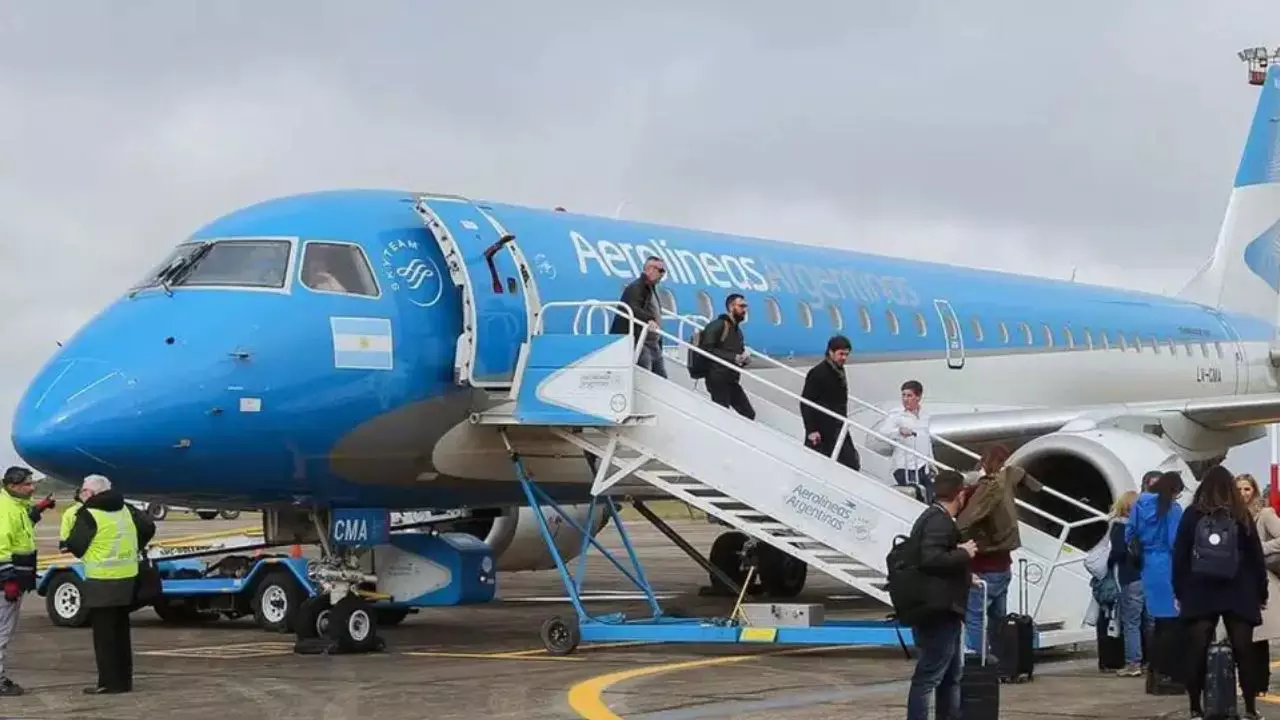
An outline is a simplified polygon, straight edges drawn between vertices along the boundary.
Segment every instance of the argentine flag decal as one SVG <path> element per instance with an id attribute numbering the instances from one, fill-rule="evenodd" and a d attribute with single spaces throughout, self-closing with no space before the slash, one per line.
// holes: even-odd
<path id="1" fill-rule="evenodd" d="M 374 318 L 330 317 L 334 350 L 334 367 L 342 369 L 361 369 L 390 370 L 393 366 L 393 349 L 391 323 L 389 319 Z"/>

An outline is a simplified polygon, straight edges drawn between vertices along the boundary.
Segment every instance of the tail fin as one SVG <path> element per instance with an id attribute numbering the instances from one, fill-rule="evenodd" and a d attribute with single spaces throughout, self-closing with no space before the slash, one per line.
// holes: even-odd
<path id="1" fill-rule="evenodd" d="M 1280 308 L 1280 64 L 1272 64 L 1267 70 L 1212 259 L 1178 296 L 1199 302 L 1227 311 L 1239 312 L 1276 322 Z"/>

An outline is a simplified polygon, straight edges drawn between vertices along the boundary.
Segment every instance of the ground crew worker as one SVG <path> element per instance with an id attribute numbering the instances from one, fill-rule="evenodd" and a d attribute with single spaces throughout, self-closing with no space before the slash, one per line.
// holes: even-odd
<path id="1" fill-rule="evenodd" d="M 0 602 L 0 696 L 15 696 L 24 694 L 24 690 L 7 676 L 7 649 L 16 629 L 20 613 L 23 594 L 35 588 L 37 557 L 34 528 L 44 510 L 54 505 L 52 498 L 47 498 L 34 505 L 30 502 L 34 487 L 31 470 L 20 467 L 9 467 L 3 477 L 3 489 L 0 493 L 0 584 L 3 588 L 3 598 Z"/>
<path id="2" fill-rule="evenodd" d="M 81 592 L 84 604 L 89 609 L 98 677 L 97 686 L 83 689 L 86 694 L 111 694 L 126 693 L 132 690 L 133 664 L 129 613 L 134 604 L 139 568 L 139 552 L 154 536 L 155 526 L 151 519 L 124 501 L 124 495 L 111 488 L 110 480 L 100 475 L 91 475 L 85 478 L 80 492 L 83 505 L 78 511 L 66 544 L 68 551 L 82 560 L 85 579 Z"/>
<path id="3" fill-rule="evenodd" d="M 61 517 L 58 547 L 60 551 L 67 552 L 66 541 L 70 533 L 75 521 L 76 514 L 82 505 L 80 488 L 77 488 L 74 495 L 74 502 L 65 509 Z"/>

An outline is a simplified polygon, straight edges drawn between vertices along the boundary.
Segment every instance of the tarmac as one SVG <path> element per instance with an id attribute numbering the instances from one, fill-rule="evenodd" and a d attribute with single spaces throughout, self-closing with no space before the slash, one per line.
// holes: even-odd
<path id="1" fill-rule="evenodd" d="M 914 667 L 899 648 L 858 648 L 703 645 L 584 645 L 570 657 L 550 657 L 539 640 L 539 625 L 551 615 L 573 618 L 555 571 L 500 575 L 498 601 L 484 606 L 431 609 L 409 617 L 400 627 L 382 629 L 388 649 L 372 655 L 294 656 L 292 636 L 263 632 L 247 618 L 190 627 L 165 626 L 149 608 L 134 613 L 135 692 L 118 696 L 85 696 L 80 689 L 94 684 L 96 676 L 90 630 L 53 627 L 40 596 L 26 595 L 18 632 L 7 653 L 8 675 L 28 690 L 26 696 L 0 699 L 0 718 L 259 718 L 379 718 L 384 720 L 478 718 L 566 718 L 646 720 L 759 719 L 879 719 L 904 717 L 907 682 Z M 1000 718 L 1187 718 L 1185 697 L 1153 697 L 1142 694 L 1143 680 L 1099 673 L 1091 646 L 1040 659 L 1033 682 L 1002 686 Z M 706 574 L 642 520 L 627 523 L 645 570 L 669 611 L 727 617 L 735 599 L 699 597 Z M 631 590 L 626 580 L 593 552 L 586 586 L 590 610 L 642 612 L 646 605 L 618 596 Z M 825 602 L 828 616 L 882 616 L 886 610 L 814 571 L 804 594 L 790 602 Z M 232 522 L 188 520 L 174 515 L 159 525 L 161 538 L 253 525 L 256 515 Z M 720 529 L 703 521 L 674 520 L 670 523 L 697 548 L 707 549 Z M 54 554 L 56 523 L 46 519 L 38 529 L 42 554 Z M 600 536 L 605 546 L 620 547 L 612 526 Z"/>

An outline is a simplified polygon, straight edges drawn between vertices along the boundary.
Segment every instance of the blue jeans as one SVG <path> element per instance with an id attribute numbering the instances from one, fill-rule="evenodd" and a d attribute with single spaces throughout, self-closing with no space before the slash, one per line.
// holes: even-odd
<path id="1" fill-rule="evenodd" d="M 1119 611 L 1120 623 L 1124 639 L 1126 664 L 1137 665 L 1142 662 L 1142 638 L 1145 604 L 1143 588 L 1139 579 L 1122 586 L 1119 602 Z"/>
<path id="2" fill-rule="evenodd" d="M 1001 622 L 1007 614 L 1007 597 L 1012 575 L 1011 570 L 997 572 L 975 573 L 976 578 L 985 581 L 987 588 L 987 606 L 983 609 L 983 593 L 981 587 L 974 585 L 969 592 L 965 619 L 967 652 L 981 653 L 982 648 L 981 639 L 984 609 L 986 613 L 988 634 L 987 643 L 989 664 L 997 660 L 995 649 Z"/>
<path id="3" fill-rule="evenodd" d="M 665 368 L 665 358 L 660 347 L 646 344 L 642 348 L 637 360 L 637 365 L 646 369 L 661 377 L 668 378 Z"/>
<path id="4" fill-rule="evenodd" d="M 911 680 L 907 703 L 907 720 L 929 720 L 930 694 L 934 696 L 935 703 L 934 718 L 958 718 L 960 710 L 960 682 L 963 670 L 962 633 L 961 618 L 956 617 L 912 628 L 914 644 L 918 651 L 917 663 Z"/>

